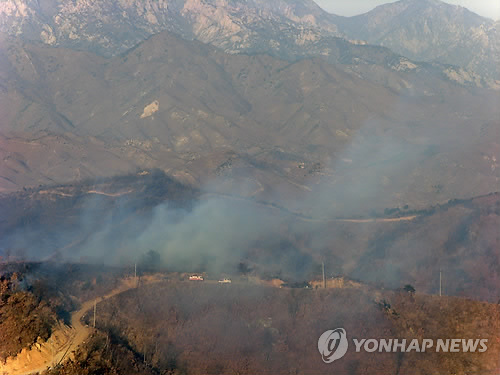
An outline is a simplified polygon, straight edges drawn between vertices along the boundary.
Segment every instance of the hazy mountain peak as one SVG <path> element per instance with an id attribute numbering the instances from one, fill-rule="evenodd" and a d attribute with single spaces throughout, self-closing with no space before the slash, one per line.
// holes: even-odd
<path id="1" fill-rule="evenodd" d="M 384 16 L 383 19 L 389 19 L 397 17 L 405 17 L 412 16 L 423 17 L 423 16 L 430 17 L 445 16 L 446 18 L 463 17 L 463 21 L 470 23 L 481 24 L 487 21 L 488 19 L 478 15 L 461 6 L 446 3 L 439 0 L 401 0 L 396 2 L 381 5 L 366 13 L 352 18 L 370 19 L 372 15 Z M 455 22 L 461 20 L 456 18 L 451 20 Z"/>
<path id="2" fill-rule="evenodd" d="M 385 46 L 398 53 L 418 61 L 433 61 L 460 66 L 486 76 L 498 79 L 500 75 L 500 50 L 498 42 L 499 38 L 499 31 L 492 20 L 478 15 L 463 7 L 449 4 L 438 0 L 401 0 L 397 2 L 382 5 L 365 14 L 349 18 L 339 20 L 339 29 L 351 38 L 364 40 L 370 43 Z"/>

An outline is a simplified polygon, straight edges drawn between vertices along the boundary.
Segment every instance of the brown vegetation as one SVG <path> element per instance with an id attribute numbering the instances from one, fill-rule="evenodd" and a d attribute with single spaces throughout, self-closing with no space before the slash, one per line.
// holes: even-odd
<path id="1" fill-rule="evenodd" d="M 37 263 L 29 263 L 20 262 L 0 264 L 0 360 L 4 361 L 8 356 L 14 356 L 24 348 L 29 348 L 35 344 L 41 344 L 49 338 L 55 326 L 58 322 L 70 325 L 70 313 L 78 307 L 79 303 L 104 295 L 116 286 L 120 277 L 125 271 L 107 267 L 61 264 Z"/>
<path id="2" fill-rule="evenodd" d="M 4 361 L 8 357 L 16 354 L 26 347 L 29 347 L 35 343 L 45 341 L 51 334 L 51 330 L 57 319 L 57 315 L 53 308 L 44 300 L 40 298 L 32 292 L 23 289 L 22 285 L 23 280 L 17 272 L 9 275 L 4 275 L 0 277 L 0 361 Z"/>
<path id="3" fill-rule="evenodd" d="M 98 328 L 117 340 L 127 343 L 133 352 L 138 353 L 149 367 L 162 373 L 220 374 L 291 373 L 324 373 L 333 371 L 348 374 L 400 373 L 408 374 L 488 372 L 496 368 L 500 351 L 498 331 L 500 327 L 500 311 L 497 306 L 453 298 L 436 298 L 405 292 L 384 293 L 385 304 L 376 304 L 373 295 L 356 289 L 298 290 L 236 284 L 229 286 L 167 282 L 130 291 L 104 303 L 100 311 Z M 351 348 L 345 358 L 331 365 L 323 364 L 317 350 L 317 339 L 325 330 L 344 326 L 350 337 L 363 338 L 488 338 L 491 345 L 486 354 L 424 353 L 412 353 L 402 356 L 395 353 L 357 353 Z"/>

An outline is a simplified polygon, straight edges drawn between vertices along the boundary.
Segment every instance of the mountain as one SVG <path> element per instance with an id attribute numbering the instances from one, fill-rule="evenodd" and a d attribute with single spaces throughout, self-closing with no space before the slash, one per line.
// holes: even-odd
<path id="1" fill-rule="evenodd" d="M 142 168 L 160 168 L 190 184 L 199 185 L 218 176 L 247 186 L 247 194 L 290 202 L 288 196 L 315 190 L 322 194 L 331 187 L 345 197 L 336 203 L 342 212 L 351 212 L 363 202 L 376 209 L 408 204 L 418 207 L 451 199 L 483 194 L 496 190 L 500 171 L 495 140 L 498 91 L 462 87 L 442 77 L 415 70 L 405 71 L 389 70 L 375 66 L 366 69 L 367 74 L 382 77 L 386 85 L 363 80 L 351 66 L 337 67 L 321 59 L 305 59 L 292 63 L 265 55 L 232 55 L 195 41 L 190 42 L 165 31 L 152 37 L 126 53 L 112 58 L 104 58 L 91 53 L 22 42 L 8 37 L 3 40 L 0 56 L 0 109 L 4 122 L 0 132 L 2 165 L 0 171 L 4 192 L 24 187 L 134 172 Z M 369 194 L 350 189 L 354 186 L 372 186 Z"/>
<path id="2" fill-rule="evenodd" d="M 387 47 L 396 52 L 416 61 L 433 61 L 460 66 L 466 69 L 491 78 L 500 79 L 500 22 L 480 16 L 460 6 L 451 5 L 438 0 L 402 0 L 379 6 L 367 13 L 358 16 L 347 18 L 338 18 L 336 22 L 340 30 L 351 38 L 364 40 L 369 43 Z"/>
<path id="3" fill-rule="evenodd" d="M 276 46 L 281 40 L 289 43 L 288 38 L 296 38 L 296 43 L 302 43 L 319 38 L 319 27 L 329 33 L 336 34 L 336 27 L 330 20 L 331 16 L 316 5 L 313 1 L 281 0 L 270 2 L 259 0 L 246 1 L 240 0 L 193 0 L 159 1 L 148 0 L 118 1 L 94 1 L 80 0 L 76 2 L 64 0 L 41 1 L 35 0 L 9 0 L 0 2 L 0 31 L 13 35 L 21 35 L 30 40 L 39 40 L 49 45 L 91 50 L 107 56 L 119 54 L 134 46 L 139 42 L 156 33 L 166 30 L 177 33 L 188 39 L 195 38 L 205 43 L 210 43 L 228 51 L 254 51 Z"/>
<path id="4" fill-rule="evenodd" d="M 170 31 L 188 40 L 196 39 L 232 54 L 241 53 L 248 54 L 263 53 L 293 62 L 304 58 L 321 56 L 331 63 L 352 65 L 364 78 L 383 82 L 383 78 L 366 71 L 377 65 L 390 70 L 432 70 L 462 84 L 478 86 L 498 86 L 488 74 L 484 80 L 472 71 L 465 71 L 451 67 L 435 65 L 429 66 L 413 62 L 385 48 L 347 40 L 352 37 L 344 32 L 340 33 L 337 24 L 342 24 L 343 18 L 326 13 L 311 0 L 283 0 L 268 2 L 261 0 L 228 0 L 124 1 L 53 0 L 41 2 L 37 0 L 5 0 L 0 3 L 0 32 L 53 46 L 93 52 L 103 56 L 115 56 L 123 53 L 149 37 L 162 31 Z"/>
<path id="5" fill-rule="evenodd" d="M 376 30 L 382 39 L 392 7 L 383 8 L 376 26 L 367 19 L 346 19 L 326 13 L 308 0 L 0 0 L 0 285 L 1 329 L 17 339 L 0 347 L 1 359 L 24 350 L 18 360 L 6 362 L 6 371 L 40 357 L 30 354 L 43 351 L 46 365 L 54 362 L 44 338 L 59 336 L 57 319 L 91 325 L 88 309 L 94 306 L 93 336 L 77 335 L 82 344 L 71 360 L 49 370 L 50 374 L 99 373 L 259 373 L 273 368 L 274 373 L 329 372 L 316 350 L 319 335 L 332 327 L 346 327 L 351 337 L 427 338 L 482 337 L 491 341 L 488 353 L 387 353 L 379 358 L 349 353 L 336 372 L 354 374 L 389 373 L 486 373 L 498 368 L 498 337 L 487 334 L 497 328 L 499 299 L 500 151 L 499 144 L 500 92 L 489 40 L 478 53 L 477 65 L 449 65 L 433 56 L 420 63 L 381 45 L 366 44 L 356 27 Z M 467 21 L 450 15 L 445 24 L 463 23 L 463 27 L 442 32 L 442 26 L 418 33 L 431 53 L 434 37 L 452 40 L 469 28 L 482 28 L 485 21 L 467 13 Z M 417 20 L 442 3 L 401 1 Z M 205 276 L 205 282 L 190 282 L 188 271 Z M 414 21 L 400 10 L 401 29 Z M 230 342 L 212 357 L 214 343 Z M 57 356 L 72 352 L 61 343 Z M 395 31 L 392 41 L 408 42 Z M 218 277 L 234 279 L 232 283 L 217 283 Z M 81 264 L 102 264 L 101 271 Z M 119 276 L 130 286 L 124 292 Z M 26 259 L 41 261 L 38 265 L 26 263 Z"/>
<path id="6" fill-rule="evenodd" d="M 378 186 L 365 200 L 376 209 L 408 204 L 418 206 L 495 191 L 498 175 L 495 135 L 498 115 L 496 108 L 497 93 L 476 87 L 489 87 L 491 83 L 474 73 L 449 65 L 414 62 L 384 47 L 348 42 L 337 29 L 343 19 L 324 12 L 312 1 L 292 0 L 272 2 L 232 0 L 125 1 L 7 0 L 0 2 L 0 77 L 0 108 L 4 120 L 0 133 L 2 165 L 0 171 L 3 192 L 20 188 L 132 172 L 142 168 L 160 168 L 197 187 L 217 175 L 249 183 L 248 194 L 284 196 L 333 185 L 344 194 L 353 195 L 348 187 L 358 183 Z M 342 204 L 347 208 L 353 200 L 347 198 Z"/>

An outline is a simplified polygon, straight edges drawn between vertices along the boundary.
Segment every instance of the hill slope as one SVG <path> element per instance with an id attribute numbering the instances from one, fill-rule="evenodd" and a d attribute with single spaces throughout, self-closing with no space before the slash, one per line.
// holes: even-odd
<path id="1" fill-rule="evenodd" d="M 472 199 L 453 201 L 438 206 L 416 211 L 409 207 L 402 206 L 377 213 L 384 221 L 368 216 L 335 217 L 337 210 L 331 208 L 332 203 L 340 203 L 330 197 L 316 202 L 316 212 L 329 208 L 328 217 L 308 217 L 268 202 L 231 195 L 193 190 L 158 171 L 147 174 L 142 173 L 94 182 L 41 188 L 0 198 L 0 256 L 5 258 L 68 259 L 115 264 L 127 264 L 141 258 L 150 248 L 158 253 L 157 267 L 164 263 L 170 270 L 238 274 L 245 270 L 266 278 L 279 277 L 291 282 L 309 280 L 321 277 L 321 262 L 325 263 L 327 277 L 346 276 L 362 282 L 387 288 L 397 288 L 408 283 L 414 285 L 420 293 L 437 294 L 439 290 L 439 275 L 442 270 L 444 294 L 497 302 L 500 298 L 498 286 L 500 263 L 499 249 L 500 197 L 498 193 Z M 232 235 L 213 237 L 221 231 Z M 287 205 L 291 206 L 295 201 L 292 197 Z M 399 216 L 412 218 L 398 221 Z"/>
<path id="2" fill-rule="evenodd" d="M 4 190 L 15 190 L 23 186 L 132 172 L 142 168 L 161 168 L 195 186 L 217 175 L 248 182 L 255 187 L 249 189 L 264 197 L 276 189 L 282 193 L 308 191 L 304 186 L 323 181 L 318 187 L 332 186 L 343 191 L 358 180 L 367 186 L 386 186 L 372 191 L 385 194 L 377 199 L 372 195 L 366 196 L 383 209 L 405 202 L 416 206 L 495 191 L 499 170 L 496 163 L 499 157 L 495 139 L 498 129 L 497 92 L 460 88 L 439 76 L 417 71 L 380 71 L 377 67 L 367 68 L 372 75 L 382 77 L 386 84 L 369 82 L 319 59 L 303 60 L 293 63 L 263 55 L 229 55 L 197 42 L 188 42 L 169 33 L 163 33 L 149 39 L 123 55 L 108 59 L 84 52 L 21 43 L 7 38 L 0 54 L 0 74 L 3 78 L 0 107 L 5 123 L 1 131 L 2 148 L 1 185 Z"/>
<path id="3" fill-rule="evenodd" d="M 421 295 L 410 296 L 405 293 L 379 293 L 384 302 L 375 300 L 373 295 L 357 289 L 315 290 L 293 290 L 237 284 L 228 287 L 217 285 L 195 285 L 172 281 L 120 295 L 117 300 L 104 303 L 99 328 L 116 335 L 128 343 L 136 352 L 143 353 L 148 363 L 160 370 L 168 368 L 172 371 L 184 369 L 195 374 L 210 373 L 287 373 L 291 371 L 303 373 L 331 373 L 365 375 L 376 373 L 426 374 L 433 373 L 470 373 L 493 374 L 498 367 L 499 344 L 498 340 L 499 316 L 498 306 L 447 297 L 439 298 Z M 357 353 L 351 340 L 346 356 L 331 364 L 323 363 L 317 349 L 318 338 L 325 330 L 343 326 L 349 338 L 393 338 L 422 339 L 426 337 L 487 337 L 491 346 L 486 353 L 438 353 L 431 351 L 424 353 Z"/>

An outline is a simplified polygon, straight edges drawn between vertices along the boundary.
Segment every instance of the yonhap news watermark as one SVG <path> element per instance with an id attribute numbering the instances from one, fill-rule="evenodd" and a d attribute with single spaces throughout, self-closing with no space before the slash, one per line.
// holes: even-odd
<path id="1" fill-rule="evenodd" d="M 432 351 L 444 353 L 485 353 L 488 349 L 488 339 L 453 338 L 439 339 L 365 339 L 352 338 L 352 342 L 356 352 L 376 353 L 389 352 L 397 352 L 408 353 L 412 352 L 421 353 Z M 333 330 L 328 330 L 321 335 L 318 341 L 318 349 L 325 363 L 331 363 L 341 358 L 346 354 L 349 347 L 349 341 L 346 330 L 342 328 L 338 328 Z"/>

